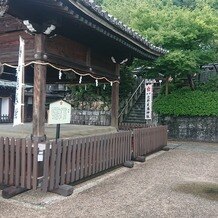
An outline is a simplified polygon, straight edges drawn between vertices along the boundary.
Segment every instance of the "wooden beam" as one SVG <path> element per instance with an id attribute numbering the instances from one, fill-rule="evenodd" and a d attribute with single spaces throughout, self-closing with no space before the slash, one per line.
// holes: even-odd
<path id="1" fill-rule="evenodd" d="M 87 52 L 86 60 L 86 64 L 87 66 L 91 66 L 91 48 L 89 48 Z"/>
<path id="2" fill-rule="evenodd" d="M 47 67 L 39 64 L 35 64 L 34 67 L 34 90 L 33 117 L 33 138 L 34 140 L 41 141 L 45 140 L 45 111 L 46 91 L 46 75 Z M 36 34 L 35 37 L 35 51 L 36 55 L 37 53 L 44 52 L 45 46 L 45 35 L 41 34 Z"/>
<path id="3" fill-rule="evenodd" d="M 111 109 L 111 126 L 116 127 L 114 128 L 118 129 L 118 121 L 119 105 L 119 83 L 113 83 L 112 90 Z M 120 75 L 120 64 L 117 63 L 116 66 L 115 75 L 119 77 Z"/>
<path id="4" fill-rule="evenodd" d="M 47 62 L 49 62 L 55 65 L 56 66 L 64 67 L 68 68 L 72 68 L 76 70 L 77 71 L 78 69 L 80 73 L 84 72 L 84 74 L 87 73 L 91 73 L 96 75 L 97 76 L 101 77 L 105 77 L 111 80 L 116 80 L 118 79 L 111 70 L 109 71 L 105 68 L 94 65 L 91 65 L 92 71 L 90 71 L 90 66 L 86 66 L 86 64 L 85 63 L 77 62 L 74 60 L 70 60 L 66 58 L 63 58 L 59 56 L 53 54 L 47 53 Z"/>

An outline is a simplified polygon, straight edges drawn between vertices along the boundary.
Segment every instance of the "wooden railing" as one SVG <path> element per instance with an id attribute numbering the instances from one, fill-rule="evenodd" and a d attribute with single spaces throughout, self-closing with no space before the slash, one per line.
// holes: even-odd
<path id="1" fill-rule="evenodd" d="M 145 128 L 135 129 L 133 132 L 133 157 L 135 158 L 139 156 L 143 156 L 154 152 L 161 149 L 162 148 L 167 145 L 167 126 L 158 126 L 156 127 Z"/>
<path id="2" fill-rule="evenodd" d="M 54 142 L 51 144 L 47 142 L 44 159 L 44 166 L 43 178 L 42 191 L 52 190 L 59 187 L 59 185 L 71 183 L 84 178 L 108 169 L 115 166 L 122 164 L 126 161 L 131 160 L 131 142 L 132 136 L 131 132 L 121 132 L 117 133 L 92 137 L 72 139 L 70 140 L 60 140 L 57 144 Z"/>
<path id="3" fill-rule="evenodd" d="M 122 164 L 136 157 L 148 154 L 160 149 L 167 144 L 167 126 L 161 126 L 159 127 L 155 127 L 136 129 L 133 131 L 127 131 L 104 135 L 80 138 L 64 139 L 60 139 L 57 143 L 54 141 L 49 141 L 45 143 L 32 142 L 25 139 L 4 138 L 0 137 L 0 184 L 21 187 L 28 189 L 37 189 L 39 186 L 44 192 L 58 188 L 61 184 L 68 184 L 96 174 L 103 171 Z"/>
<path id="4" fill-rule="evenodd" d="M 1 115 L 0 118 L 0 123 L 11 123 L 12 121 L 11 117 L 10 117 L 7 115 Z"/>
<path id="5" fill-rule="evenodd" d="M 119 117 L 119 123 L 122 123 L 123 120 L 125 115 L 127 115 L 130 111 L 132 107 L 138 99 L 142 93 L 145 89 L 145 81 L 144 78 L 136 89 L 135 91 L 127 101 L 125 105 L 119 114 L 118 119 Z"/>
<path id="6" fill-rule="evenodd" d="M 34 144 L 30 141 L 26 141 L 26 139 L 22 139 L 6 138 L 1 137 L 0 140 L 0 184 L 2 184 L 26 188 L 29 189 L 37 189 L 37 177 L 38 179 L 37 173 L 38 159 L 37 161 L 38 153 L 38 143 L 34 143 Z"/>

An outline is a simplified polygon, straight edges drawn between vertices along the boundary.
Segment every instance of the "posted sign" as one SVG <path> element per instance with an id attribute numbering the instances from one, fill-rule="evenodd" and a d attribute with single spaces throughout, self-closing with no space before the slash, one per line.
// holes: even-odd
<path id="1" fill-rule="evenodd" d="M 17 72 L 17 81 L 15 98 L 14 111 L 14 117 L 13 126 L 19 125 L 22 124 L 22 96 L 23 82 L 24 68 L 25 50 L 25 43 L 21 36 L 20 39 L 20 41 L 19 54 Z"/>
<path id="2" fill-rule="evenodd" d="M 145 94 L 145 119 L 147 120 L 151 120 L 152 118 L 152 108 L 153 92 L 153 85 L 151 84 L 149 84 L 145 86 L 145 91 L 146 89 Z"/>
<path id="3" fill-rule="evenodd" d="M 70 123 L 71 119 L 71 106 L 70 104 L 66 102 L 61 100 L 50 104 L 49 107 L 48 124 L 65 124 Z"/>

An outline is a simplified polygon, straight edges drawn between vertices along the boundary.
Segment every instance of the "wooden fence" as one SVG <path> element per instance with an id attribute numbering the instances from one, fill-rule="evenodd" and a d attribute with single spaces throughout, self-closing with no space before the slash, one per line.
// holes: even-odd
<path id="1" fill-rule="evenodd" d="M 167 145 L 167 126 L 159 126 L 155 127 L 145 128 L 135 129 L 133 132 L 133 157 L 136 158 L 137 156 L 141 156 L 146 155 L 155 151 L 159 150 L 163 147 Z"/>
<path id="2" fill-rule="evenodd" d="M 11 123 L 12 122 L 12 118 L 7 115 L 0 115 L 0 123 Z"/>
<path id="3" fill-rule="evenodd" d="M 41 189 L 45 192 L 57 188 L 63 184 L 68 184 L 88 177 L 108 169 L 122 164 L 126 161 L 130 161 L 133 153 L 133 158 L 153 152 L 161 148 L 167 144 L 167 127 L 163 126 L 155 127 L 136 129 L 134 131 L 122 132 L 104 135 L 80 138 L 66 139 L 60 139 L 57 143 L 54 141 L 50 141 L 43 144 L 24 139 L 5 138 L 1 137 L 0 140 L 0 184 L 21 187 L 29 189 L 37 189 L 40 183 Z"/>
<path id="4" fill-rule="evenodd" d="M 121 132 L 117 133 L 92 137 L 72 139 L 70 140 L 60 140 L 57 144 L 54 142 L 51 144 L 47 142 L 44 158 L 44 166 L 42 191 L 52 190 L 59 187 L 59 185 L 66 184 L 76 181 L 100 172 L 115 166 L 122 164 L 126 161 L 131 160 L 131 142 L 132 136 L 131 132 Z"/>
<path id="5" fill-rule="evenodd" d="M 38 143 L 32 144 L 32 141 L 27 141 L 24 139 L 5 138 L 1 137 L 0 140 L 0 184 L 15 186 L 19 187 L 18 186 L 29 189 L 36 189 L 37 185 L 37 170 L 38 162 L 37 158 L 38 154 Z"/>

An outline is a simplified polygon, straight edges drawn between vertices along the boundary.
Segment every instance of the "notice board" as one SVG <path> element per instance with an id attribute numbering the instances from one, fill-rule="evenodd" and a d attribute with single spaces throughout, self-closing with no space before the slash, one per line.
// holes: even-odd
<path id="1" fill-rule="evenodd" d="M 61 100 L 59 101 L 54 102 L 49 105 L 48 123 L 49 124 L 65 124 L 70 123 L 71 119 L 71 105 L 68 103 L 62 100 Z"/>

